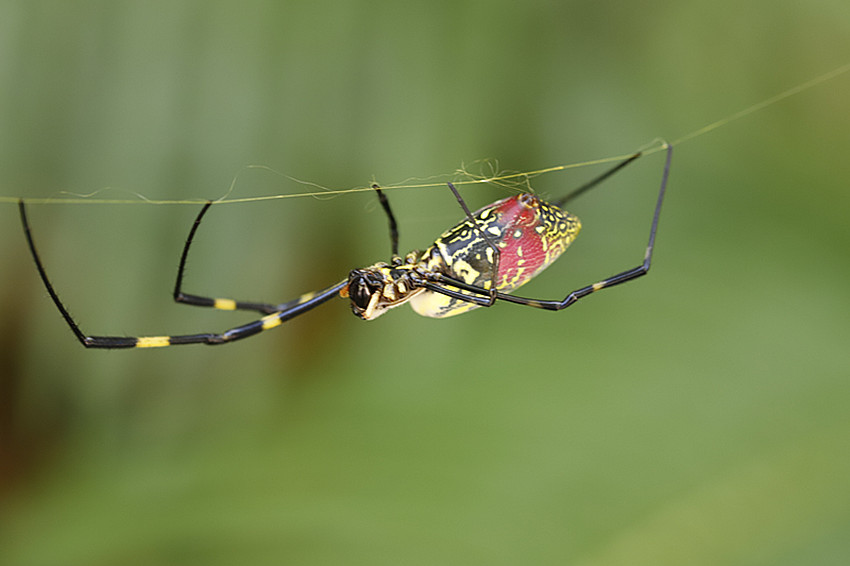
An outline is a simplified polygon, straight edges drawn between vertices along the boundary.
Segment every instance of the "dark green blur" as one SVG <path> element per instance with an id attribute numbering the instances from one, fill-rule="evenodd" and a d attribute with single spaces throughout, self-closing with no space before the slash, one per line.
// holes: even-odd
<path id="1" fill-rule="evenodd" d="M 296 564 L 301 565 L 840 565 L 850 556 L 850 259 L 850 73 L 676 147 L 652 272 L 644 279 L 591 296 L 559 314 L 505 304 L 446 320 L 423 319 L 404 306 L 369 324 L 356 319 L 342 299 L 259 336 L 227 346 L 113 352 L 83 350 L 39 283 L 11 202 L 0 207 L 0 565 Z M 272 195 L 314 190 L 283 175 L 336 189 L 430 178 L 462 180 L 454 171 L 527 170 L 627 154 L 660 136 L 672 140 L 850 61 L 850 5 L 846 1 L 464 2 L 236 1 L 153 2 L 0 0 L 0 196 L 199 199 Z M 56 289 L 84 330 L 93 334 L 157 335 L 223 330 L 253 317 L 172 304 L 170 296 L 179 254 L 197 205 L 32 205 L 29 218 Z M 185 281 L 189 293 L 277 302 L 330 285 L 355 268 L 389 257 L 388 225 L 374 195 L 367 192 L 320 199 L 303 198 L 214 207 L 198 234 Z M 563 258 L 521 292 L 549 299 L 640 263 L 664 158 L 659 153 L 640 160 L 569 207 L 583 222 L 582 234 Z M 402 249 L 423 248 L 463 215 L 447 188 L 388 190 L 399 224 Z M 530 182 L 536 191 L 556 198 L 603 170 L 589 167 L 539 176 Z M 502 187 L 460 187 L 472 208 L 512 194 Z"/>

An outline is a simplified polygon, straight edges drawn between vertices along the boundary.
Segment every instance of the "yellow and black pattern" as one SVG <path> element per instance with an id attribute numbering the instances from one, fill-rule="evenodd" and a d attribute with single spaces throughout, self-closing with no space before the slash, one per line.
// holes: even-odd
<path id="1" fill-rule="evenodd" d="M 379 187 L 373 185 L 389 222 L 392 256 L 390 262 L 379 262 L 364 268 L 351 270 L 347 278 L 323 290 L 306 294 L 285 303 L 275 304 L 206 297 L 184 293 L 182 287 L 187 256 L 197 229 L 212 203 L 207 201 L 194 221 L 182 251 L 173 297 L 176 302 L 227 311 L 245 310 L 262 313 L 261 318 L 219 333 L 151 336 L 91 336 L 83 333 L 61 301 L 48 278 L 34 243 L 24 201 L 19 201 L 20 217 L 28 245 L 42 282 L 59 312 L 80 343 L 87 348 L 115 349 L 126 348 L 156 348 L 189 344 L 217 345 L 240 340 L 279 326 L 286 321 L 307 312 L 337 296 L 349 299 L 353 313 L 365 320 L 372 320 L 391 309 L 408 302 L 420 314 L 439 318 L 459 314 L 480 306 L 490 306 L 499 301 L 550 310 L 561 310 L 593 292 L 632 280 L 648 273 L 672 156 L 672 146 L 666 145 L 667 155 L 643 262 L 638 266 L 571 292 L 563 300 L 541 300 L 514 296 L 507 293 L 528 282 L 558 258 L 578 235 L 582 225 L 577 217 L 562 210 L 565 203 L 593 187 L 641 155 L 636 154 L 557 201 L 549 204 L 530 193 L 502 199 L 471 214 L 456 188 L 448 184 L 467 218 L 445 232 L 423 253 L 412 251 L 403 257 L 398 255 L 398 227 L 387 199 Z"/>
<path id="2" fill-rule="evenodd" d="M 435 271 L 473 286 L 490 291 L 494 284 L 497 291 L 510 292 L 525 284 L 556 260 L 576 238 L 581 228 L 579 218 L 530 194 L 522 194 L 498 201 L 476 212 L 473 218 L 465 220 L 443 233 L 425 253 L 422 260 L 430 271 Z M 461 292 L 461 297 L 452 297 L 444 294 L 429 292 L 415 298 L 411 303 L 416 312 L 424 316 L 440 318 L 462 314 L 481 305 L 466 299 L 471 293 Z"/>

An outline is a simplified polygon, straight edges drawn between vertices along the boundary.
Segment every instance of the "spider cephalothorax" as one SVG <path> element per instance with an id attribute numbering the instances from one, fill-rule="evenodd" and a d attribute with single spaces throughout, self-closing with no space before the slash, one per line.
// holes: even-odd
<path id="1" fill-rule="evenodd" d="M 392 308 L 399 306 L 426 290 L 422 285 L 427 276 L 422 270 L 422 265 L 413 261 L 402 264 L 394 265 L 380 262 L 365 268 L 355 269 L 350 272 L 347 285 L 340 292 L 340 296 L 350 298 L 352 310 L 357 316 L 365 320 L 372 320 Z"/>

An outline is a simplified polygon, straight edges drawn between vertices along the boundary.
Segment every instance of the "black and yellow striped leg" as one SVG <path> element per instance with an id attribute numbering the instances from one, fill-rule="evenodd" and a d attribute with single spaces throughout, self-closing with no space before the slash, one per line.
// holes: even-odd
<path id="1" fill-rule="evenodd" d="M 219 345 L 239 340 L 279 326 L 284 322 L 308 311 L 338 295 L 340 290 L 348 284 L 347 280 L 314 295 L 307 300 L 297 300 L 286 304 L 290 305 L 288 309 L 272 313 L 260 319 L 232 328 L 221 333 L 209 333 L 169 336 L 128 337 L 116 336 L 88 336 L 81 332 L 79 328 L 58 300 L 54 301 L 79 340 L 85 347 L 107 349 L 164 347 L 178 345 L 196 344 Z"/>
<path id="2" fill-rule="evenodd" d="M 183 280 L 189 251 L 197 231 L 203 218 L 213 203 L 209 201 L 204 205 L 194 221 L 182 251 L 173 296 L 175 302 L 196 306 L 207 307 L 222 310 L 246 310 L 259 312 L 265 314 L 271 314 L 287 310 L 296 306 L 307 302 L 317 295 L 325 292 L 309 293 L 286 303 L 277 304 L 243 301 L 226 298 L 213 298 L 186 293 L 182 291 Z"/>
<path id="3" fill-rule="evenodd" d="M 570 306 L 580 299 L 597 291 L 624 283 L 645 275 L 650 269 L 656 234 L 670 169 L 673 147 L 666 143 L 666 159 L 650 231 L 649 239 L 642 264 L 595 283 L 570 292 L 563 300 L 540 300 L 516 296 L 500 292 L 495 293 L 497 299 L 517 304 L 548 310 L 561 310 Z M 434 274 L 432 280 L 424 285 L 428 289 L 448 296 L 483 306 L 491 306 L 492 290 L 474 286 L 442 274 Z M 613 169 L 579 189 L 583 192 L 641 155 L 636 154 Z M 458 289 L 474 293 L 479 296 L 472 296 L 462 293 Z M 575 190 L 572 195 L 577 195 Z"/>
<path id="4" fill-rule="evenodd" d="M 340 291 L 347 286 L 348 281 L 344 280 L 320 292 L 303 295 L 295 300 L 273 307 L 271 312 L 261 319 L 238 326 L 221 333 L 209 333 L 173 336 L 154 336 L 140 337 L 118 336 L 90 336 L 85 334 L 68 312 L 49 280 L 34 243 L 24 201 L 19 200 L 19 210 L 27 243 L 41 279 L 53 302 L 80 343 L 87 348 L 115 349 L 124 348 L 140 348 L 161 347 L 186 344 L 205 344 L 214 345 L 226 343 L 248 337 L 278 326 L 284 322 L 338 296 Z M 188 246 L 188 241 L 181 262 L 181 275 Z M 196 225 L 207 208 L 208 204 L 196 220 Z M 189 240 L 194 234 L 195 225 Z M 257 305 L 253 303 L 242 303 L 249 305 Z"/>
<path id="5" fill-rule="evenodd" d="M 181 254 L 173 296 L 176 302 L 195 306 L 208 307 L 223 310 L 247 310 L 270 314 L 283 310 L 288 303 L 281 305 L 234 300 L 226 298 L 213 298 L 184 293 L 182 288 L 184 273 L 189 251 L 196 233 L 204 216 L 213 203 L 209 201 L 204 205 L 193 223 Z"/>
<path id="6" fill-rule="evenodd" d="M 281 310 L 267 315 L 258 320 L 235 327 L 221 333 L 211 333 L 171 336 L 140 337 L 136 338 L 128 337 L 86 337 L 85 346 L 96 348 L 130 348 L 161 347 L 177 345 L 196 344 L 219 345 L 239 340 L 279 326 L 283 323 L 320 305 L 339 295 L 340 291 L 348 284 L 346 280 L 320 292 L 307 295 L 288 303 L 284 303 Z"/>

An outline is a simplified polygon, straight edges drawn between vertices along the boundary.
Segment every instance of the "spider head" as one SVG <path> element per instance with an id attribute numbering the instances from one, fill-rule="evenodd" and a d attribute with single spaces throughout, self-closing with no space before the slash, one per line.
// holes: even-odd
<path id="1" fill-rule="evenodd" d="M 348 294 L 354 314 L 365 320 L 370 320 L 380 315 L 385 310 L 378 308 L 380 300 L 386 281 L 381 272 L 373 268 L 351 270 L 349 275 Z"/>
<path id="2" fill-rule="evenodd" d="M 400 266 L 391 266 L 385 263 L 378 263 L 366 268 L 352 270 L 349 275 L 348 284 L 343 295 L 350 298 L 352 310 L 359 318 L 366 320 L 372 320 L 390 309 L 405 303 L 424 289 L 414 282 L 415 278 L 412 273 L 415 268 L 414 264 L 407 264 Z"/>

